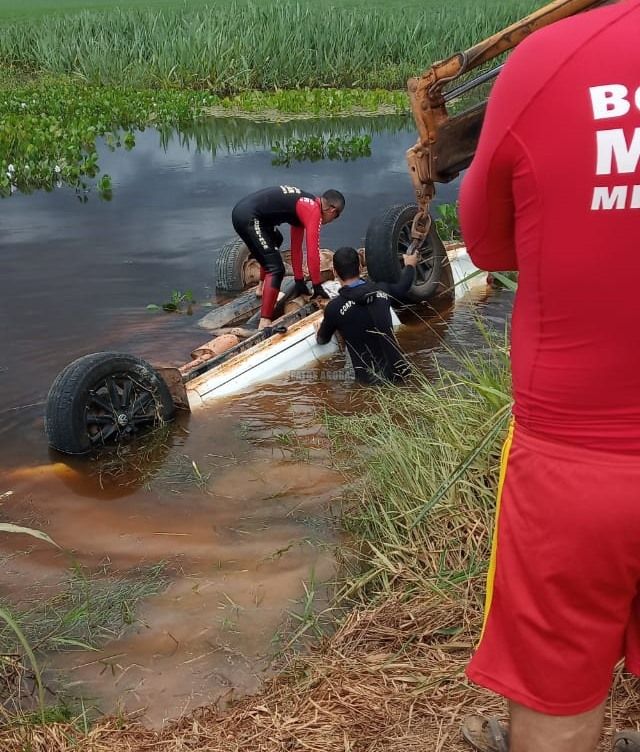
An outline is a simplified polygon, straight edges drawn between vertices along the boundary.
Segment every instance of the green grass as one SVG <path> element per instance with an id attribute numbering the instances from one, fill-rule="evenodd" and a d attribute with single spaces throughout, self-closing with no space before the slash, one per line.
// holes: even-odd
<path id="1" fill-rule="evenodd" d="M 510 373 L 506 338 L 485 333 L 485 345 L 470 354 L 456 354 L 432 381 L 421 375 L 411 388 L 387 388 L 373 392 L 370 412 L 350 417 L 329 416 L 328 427 L 336 457 L 350 478 L 358 478 L 350 493 L 344 517 L 345 528 L 354 536 L 355 559 L 351 564 L 351 575 L 342 591 L 342 597 L 360 597 L 365 603 L 380 596 L 447 591 L 484 576 L 488 559 L 500 453 L 510 413 Z"/>
<path id="2" fill-rule="evenodd" d="M 112 0 L 64 0 L 30 0 L 20 3 L 15 0 L 0 0 L 0 20 L 31 19 L 45 16 L 71 14 L 85 10 L 98 11 L 109 11 L 118 7 L 122 8 L 163 9 L 187 6 L 193 8 L 206 6 L 213 4 L 204 0 L 191 0 L 187 3 L 181 3 L 174 0 L 128 0 L 128 2 L 119 2 Z"/>
<path id="3" fill-rule="evenodd" d="M 406 78 L 420 74 L 429 63 L 479 41 L 540 5 L 536 0 L 476 0 L 366 3 L 362 0 L 312 0 L 177 2 L 151 0 L 122 4 L 98 0 L 92 3 L 0 0 L 0 196 L 66 184 L 76 187 L 83 202 L 94 184 L 103 199 L 112 197 L 110 176 L 98 176 L 96 138 L 132 149 L 136 130 L 149 126 L 186 132 L 207 114 L 248 114 L 253 117 L 329 116 L 358 113 L 407 112 Z M 272 139 L 275 163 L 286 164 L 299 159 L 354 158 L 369 155 L 368 133 L 330 134 Z"/>
<path id="4" fill-rule="evenodd" d="M 164 563 L 127 573 L 90 573 L 78 567 L 74 569 L 60 593 L 49 599 L 39 599 L 31 605 L 27 604 L 13 610 L 14 617 L 32 649 L 36 652 L 94 648 L 119 635 L 122 631 L 135 622 L 135 613 L 138 602 L 142 599 L 162 592 L 168 584 Z M 6 627 L 0 630 L 0 653 L 12 653 L 16 646 L 15 634 Z"/>
<path id="5" fill-rule="evenodd" d="M 91 650 L 118 636 L 136 621 L 135 611 L 140 600 L 162 592 L 168 584 L 163 563 L 122 574 L 107 572 L 90 572 L 78 565 L 74 566 L 59 593 L 50 598 L 30 597 L 26 590 L 22 604 L 8 606 L 0 598 L 0 611 L 2 618 L 0 629 L 0 709 L 4 709 L 5 717 L 18 724 L 46 723 L 70 719 L 58 717 L 60 708 L 65 709 L 65 698 L 61 695 L 58 699 L 62 704 L 48 711 L 44 703 L 44 689 L 40 666 L 42 656 L 53 651 L 76 650 Z M 30 682 L 38 692 L 39 713 L 30 717 L 32 702 Z"/>
<path id="6" fill-rule="evenodd" d="M 14 0 L 0 0 L 0 19 L 34 18 L 50 15 L 72 14 L 85 10 L 109 12 L 115 8 L 163 10 L 181 8 L 192 10 L 227 5 L 227 0 L 154 0 L 78 0 L 29 0 L 19 3 Z M 390 7 L 397 11 L 407 9 L 421 12 L 438 10 L 445 4 L 459 8 L 475 4 L 480 7 L 498 4 L 506 5 L 511 1 L 491 0 L 455 0 L 444 3 L 439 0 L 300 0 L 300 4 L 304 6 L 311 5 L 325 9 L 336 8 L 340 9 L 344 8 L 364 10 L 373 9 L 379 10 Z"/>
<path id="7" fill-rule="evenodd" d="M 27 17 L 14 23 L 5 23 L 0 32 L 0 62 L 34 71 L 73 76 L 90 84 L 200 88 L 226 94 L 255 89 L 271 90 L 305 87 L 404 88 L 408 77 L 419 74 L 430 63 L 485 38 L 525 14 L 539 3 L 528 0 L 481 3 L 463 0 L 457 3 L 431 3 L 410 13 L 398 11 L 400 4 L 385 4 L 373 10 L 363 4 L 334 7 L 327 2 L 299 4 L 290 0 L 250 3 L 234 1 L 215 3 L 208 7 L 188 5 L 162 10 L 113 8 L 104 14 L 86 11 L 66 16 Z"/>

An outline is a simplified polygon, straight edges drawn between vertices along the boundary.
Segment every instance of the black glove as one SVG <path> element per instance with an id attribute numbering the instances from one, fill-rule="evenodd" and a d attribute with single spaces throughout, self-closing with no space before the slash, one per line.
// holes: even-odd
<path id="1" fill-rule="evenodd" d="M 302 280 L 296 279 L 293 291 L 295 297 L 300 296 L 309 296 L 309 290 L 306 283 Z"/>
<path id="2" fill-rule="evenodd" d="M 313 293 L 311 297 L 312 299 L 321 298 L 325 299 L 329 299 L 329 296 L 322 286 L 322 284 L 317 284 L 313 283 Z"/>

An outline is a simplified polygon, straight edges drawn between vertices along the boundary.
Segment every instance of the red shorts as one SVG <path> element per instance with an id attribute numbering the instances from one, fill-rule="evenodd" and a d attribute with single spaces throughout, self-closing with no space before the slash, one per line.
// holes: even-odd
<path id="1" fill-rule="evenodd" d="M 640 456 L 617 454 L 553 442 L 529 434 L 519 427 L 510 430 L 503 452 L 492 555 L 487 584 L 485 623 L 477 650 L 466 671 L 471 680 L 533 710 L 550 715 L 573 715 L 591 710 L 606 699 L 615 665 L 623 656 L 631 673 L 640 674 Z"/>

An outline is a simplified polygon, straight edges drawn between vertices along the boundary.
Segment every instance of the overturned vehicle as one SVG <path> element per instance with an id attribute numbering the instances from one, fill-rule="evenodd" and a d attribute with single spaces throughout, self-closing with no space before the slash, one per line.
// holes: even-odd
<path id="1" fill-rule="evenodd" d="M 316 302 L 291 296 L 292 281 L 284 283 L 272 327 L 258 332 L 249 328 L 261 304 L 254 291 L 260 271 L 240 240 L 227 244 L 217 255 L 217 284 L 220 289 L 239 294 L 234 300 L 212 311 L 200 322 L 212 337 L 180 367 L 164 367 L 125 353 L 103 352 L 88 354 L 69 364 L 55 379 L 47 400 L 45 426 L 50 447 L 67 454 L 84 454 L 130 439 L 173 418 L 177 408 L 195 410 L 210 401 L 237 392 L 329 355 L 338 344 L 317 345 L 314 328 L 323 315 Z M 407 296 L 411 302 L 420 303 L 465 294 L 473 268 L 464 247 L 444 247 L 429 213 L 436 183 L 448 183 L 469 165 L 474 155 L 487 102 L 478 100 L 466 110 L 450 115 L 446 105 L 494 80 L 502 66 L 486 66 L 510 50 L 533 31 L 562 18 L 602 4 L 602 0 L 555 0 L 522 20 L 469 49 L 430 66 L 421 77 L 408 80 L 409 95 L 419 137 L 416 145 L 407 152 L 407 161 L 416 196 L 416 204 L 392 206 L 374 218 L 368 228 L 361 256 L 366 273 L 375 282 L 396 282 L 401 274 L 403 253 L 419 253 L 415 281 Z M 323 282 L 329 294 L 337 294 L 337 283 L 332 280 L 330 250 L 322 253 Z M 468 73 L 482 66 L 482 72 L 473 79 Z"/>

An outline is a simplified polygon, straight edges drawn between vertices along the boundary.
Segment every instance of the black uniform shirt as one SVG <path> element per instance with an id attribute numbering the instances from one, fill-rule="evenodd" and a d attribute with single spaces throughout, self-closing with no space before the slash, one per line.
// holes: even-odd
<path id="1" fill-rule="evenodd" d="M 357 381 L 368 384 L 379 384 L 385 381 L 399 381 L 406 377 L 410 368 L 394 336 L 389 295 L 371 282 L 362 281 L 359 285 L 342 287 L 338 296 L 329 302 L 325 309 L 324 318 L 317 335 L 317 343 L 324 344 L 329 342 L 334 333 L 338 331 L 344 339 L 348 350 Z"/>

